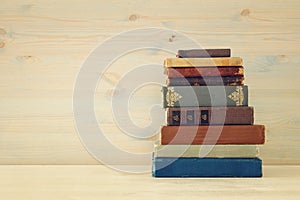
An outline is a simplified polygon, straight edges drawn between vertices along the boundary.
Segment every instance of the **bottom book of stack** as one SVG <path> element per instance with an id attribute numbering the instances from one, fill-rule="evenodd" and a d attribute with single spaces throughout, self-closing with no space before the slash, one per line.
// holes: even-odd
<path id="1" fill-rule="evenodd" d="M 164 145 L 156 144 L 153 156 L 153 170 L 152 172 L 154 177 L 262 177 L 262 162 L 258 157 L 258 149 L 256 145 L 179 145 Z"/>

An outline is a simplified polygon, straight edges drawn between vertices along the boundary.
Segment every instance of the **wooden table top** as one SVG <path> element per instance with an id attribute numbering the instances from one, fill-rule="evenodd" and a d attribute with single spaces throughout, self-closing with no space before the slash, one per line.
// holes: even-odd
<path id="1" fill-rule="evenodd" d="M 101 165 L 2 165 L 0 168 L 0 199 L 102 199 L 106 198 L 111 199 L 171 199 L 181 199 L 185 198 L 194 199 L 237 199 L 241 200 L 246 199 L 300 199 L 300 193 L 299 186 L 300 184 L 300 166 L 276 166 L 270 165 L 264 166 L 264 178 L 173 178 L 169 179 L 165 178 L 152 178 L 150 173 L 144 174 L 130 174 L 118 172 Z"/>

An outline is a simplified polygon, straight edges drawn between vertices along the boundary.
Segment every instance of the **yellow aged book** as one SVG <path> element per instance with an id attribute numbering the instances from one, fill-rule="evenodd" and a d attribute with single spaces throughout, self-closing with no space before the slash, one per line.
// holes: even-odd
<path id="1" fill-rule="evenodd" d="M 166 58 L 164 61 L 164 67 L 205 67 L 224 66 L 242 66 L 243 63 L 242 58 L 238 57 L 221 57 L 217 58 Z"/>
<path id="2" fill-rule="evenodd" d="M 155 144 L 155 147 L 154 156 L 159 157 L 204 157 L 225 158 L 223 157 L 232 158 L 247 158 L 258 157 L 259 153 L 257 145 L 167 145 Z"/>

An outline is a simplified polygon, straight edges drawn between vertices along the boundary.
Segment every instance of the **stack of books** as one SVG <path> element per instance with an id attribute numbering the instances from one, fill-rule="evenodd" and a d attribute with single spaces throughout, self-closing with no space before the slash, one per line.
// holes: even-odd
<path id="1" fill-rule="evenodd" d="M 167 76 L 167 86 L 163 88 L 163 103 L 167 116 L 167 126 L 162 126 L 160 137 L 160 142 L 155 145 L 155 151 L 153 155 L 153 169 L 152 173 L 154 177 L 262 177 L 262 161 L 258 157 L 258 150 L 257 145 L 265 143 L 265 127 L 262 125 L 254 125 L 254 111 L 253 107 L 248 106 L 248 88 L 244 83 L 244 69 L 241 57 L 231 57 L 231 49 L 194 49 L 192 50 L 179 50 L 176 58 L 168 58 L 164 60 L 165 73 Z"/>

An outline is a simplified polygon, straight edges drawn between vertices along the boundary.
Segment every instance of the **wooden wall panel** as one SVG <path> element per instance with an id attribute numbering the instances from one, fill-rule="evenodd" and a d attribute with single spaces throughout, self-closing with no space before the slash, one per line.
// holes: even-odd
<path id="1" fill-rule="evenodd" d="M 72 108 L 72 97 L 74 84 L 81 65 L 90 52 L 105 39 L 121 32 L 137 28 L 154 27 L 169 28 L 186 34 L 204 47 L 231 47 L 233 55 L 244 57 L 246 81 L 250 89 L 250 104 L 255 107 L 255 123 L 267 125 L 267 144 L 261 148 L 261 154 L 265 164 L 300 164 L 300 140 L 299 133 L 300 117 L 298 104 L 300 100 L 300 81 L 299 77 L 300 55 L 300 4 L 299 0 L 275 1 L 265 1 L 253 0 L 199 1 L 195 0 L 177 1 L 136 0 L 132 1 L 69 1 L 5 0 L 1 2 L 0 15 L 0 164 L 94 164 L 98 163 L 87 152 L 79 140 L 75 127 Z M 113 64 L 104 81 L 100 83 L 96 95 L 96 110 L 108 132 L 109 137 L 118 145 L 130 151 L 152 151 L 148 141 L 141 141 L 126 137 L 117 130 L 107 107 L 109 98 L 113 90 L 113 86 L 123 74 L 119 66 L 127 67 L 154 62 L 162 63 L 164 57 L 173 55 L 158 51 L 146 52 L 137 53 L 121 59 Z M 150 122 L 149 116 L 144 114 L 147 102 L 144 107 L 139 105 L 139 101 L 159 102 L 160 98 L 159 87 L 152 87 L 138 93 L 131 107 L 137 107 L 131 111 L 134 118 L 142 123 Z M 172 42 L 181 42 L 175 37 Z"/>

